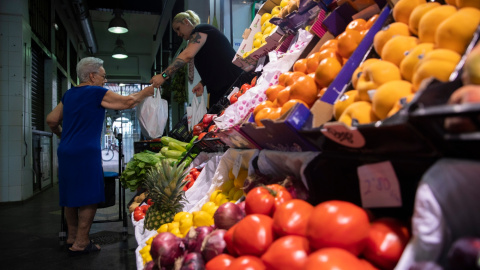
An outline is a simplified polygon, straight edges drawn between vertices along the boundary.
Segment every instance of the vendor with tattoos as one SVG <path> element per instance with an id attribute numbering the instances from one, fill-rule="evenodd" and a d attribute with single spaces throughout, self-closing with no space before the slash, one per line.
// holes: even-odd
<path id="1" fill-rule="evenodd" d="M 232 63 L 235 53 L 228 39 L 216 28 L 208 24 L 200 24 L 200 19 L 196 13 L 190 10 L 175 15 L 172 24 L 173 29 L 179 36 L 188 41 L 188 45 L 168 67 L 160 74 L 153 76 L 150 82 L 155 87 L 159 87 L 167 80 L 173 76 L 175 72 L 194 59 L 194 64 L 202 80 L 191 90 L 198 96 L 202 96 L 205 85 L 210 96 L 209 105 L 211 106 L 217 103 L 229 88 L 241 74 L 242 70 Z"/>

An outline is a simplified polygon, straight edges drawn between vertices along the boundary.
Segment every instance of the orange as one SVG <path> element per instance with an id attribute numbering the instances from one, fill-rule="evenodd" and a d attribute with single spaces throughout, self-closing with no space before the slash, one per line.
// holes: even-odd
<path id="1" fill-rule="evenodd" d="M 359 65 L 359 66 L 354 72 L 351 79 L 353 88 L 356 89 L 357 89 L 357 83 L 358 79 L 361 75 L 363 71 L 363 69 L 371 63 L 375 62 L 376 61 L 381 61 L 380 59 L 376 58 L 371 58 L 367 59 Z"/>
<path id="2" fill-rule="evenodd" d="M 337 50 L 336 50 L 332 48 L 328 48 L 330 49 L 325 49 L 320 51 L 319 54 L 319 62 L 324 59 L 330 57 L 337 58 L 337 59 L 341 64 L 343 61 L 342 57 L 338 54 Z"/>
<path id="3" fill-rule="evenodd" d="M 357 96 L 358 91 L 356 90 L 351 90 L 342 94 L 335 102 L 333 108 L 334 112 L 333 114 L 336 120 L 338 120 L 341 115 L 346 108 L 355 101 L 355 97 Z"/>
<path id="4" fill-rule="evenodd" d="M 434 43 L 435 41 L 435 34 L 439 25 L 449 17 L 456 12 L 456 7 L 449 5 L 440 5 L 426 12 L 422 17 L 419 22 L 418 31 L 418 36 L 421 43 L 427 43 L 425 42 Z"/>
<path id="5" fill-rule="evenodd" d="M 305 103 L 309 104 L 309 108 L 315 102 L 317 98 L 318 90 L 314 79 L 307 75 L 298 78 L 295 83 L 290 86 L 290 99 L 299 99 L 305 102 Z"/>
<path id="6" fill-rule="evenodd" d="M 287 71 L 287 72 L 282 73 L 279 75 L 279 79 L 278 84 L 283 86 L 287 86 L 285 84 L 286 79 L 294 72 Z"/>
<path id="7" fill-rule="evenodd" d="M 269 107 L 266 107 L 262 109 L 258 111 L 258 112 L 255 116 L 255 123 L 259 126 L 263 126 L 263 123 L 261 123 L 261 120 L 266 118 L 269 114 L 273 112 L 274 109 Z"/>
<path id="8" fill-rule="evenodd" d="M 391 110 L 400 99 L 405 97 L 413 93 L 412 85 L 409 81 L 402 80 L 388 82 L 378 87 L 373 96 L 372 101 L 372 109 L 376 116 L 381 120 L 385 119 Z"/>
<path id="9" fill-rule="evenodd" d="M 451 5 L 456 6 L 456 0 L 445 0 L 445 3 Z"/>
<path id="10" fill-rule="evenodd" d="M 338 49 L 338 40 L 336 39 L 332 39 L 327 41 L 322 45 L 321 44 L 320 51 L 321 51 L 325 49 L 330 48 Z"/>
<path id="11" fill-rule="evenodd" d="M 261 103 L 256 106 L 253 112 L 254 117 L 256 116 L 258 112 L 264 108 L 269 107 L 273 107 L 273 103 L 271 101 L 267 100 L 268 101 L 265 101 Z"/>
<path id="12" fill-rule="evenodd" d="M 346 29 L 355 30 L 360 32 L 361 31 L 366 29 L 365 26 L 367 22 L 365 19 L 360 18 L 352 20 L 347 26 Z"/>
<path id="13" fill-rule="evenodd" d="M 296 82 L 299 77 L 307 75 L 305 73 L 301 72 L 294 71 L 294 72 L 290 74 L 290 76 L 286 78 L 285 85 L 286 86 L 290 86 Z"/>
<path id="14" fill-rule="evenodd" d="M 338 121 L 343 123 L 348 126 L 352 126 L 352 122 L 354 121 L 359 124 L 368 124 L 379 120 L 373 112 L 371 103 L 366 101 L 358 101 L 349 105 L 344 111 L 339 118 Z"/>
<path id="15" fill-rule="evenodd" d="M 374 15 L 369 19 L 368 20 L 365 25 L 365 29 L 370 29 L 376 21 L 378 19 L 379 15 L 380 14 L 376 14 Z"/>
<path id="16" fill-rule="evenodd" d="M 279 92 L 277 96 L 276 102 L 277 106 L 282 107 L 284 103 L 286 103 L 290 98 L 290 86 L 287 87 Z"/>
<path id="17" fill-rule="evenodd" d="M 480 22 L 480 10 L 472 7 L 466 7 L 460 9 L 455 13 L 446 19 L 439 25 L 435 34 L 435 45 L 439 48 L 443 48 L 452 50 L 462 55 L 471 41 L 476 30 Z"/>
<path id="18" fill-rule="evenodd" d="M 359 32 L 362 38 L 363 39 L 368 32 L 370 30 L 367 29 L 365 30 L 363 30 Z"/>
<path id="19" fill-rule="evenodd" d="M 317 87 L 317 89 L 320 89 L 324 86 L 319 85 L 317 81 L 315 79 L 315 72 L 311 72 L 313 73 L 308 73 L 307 75 L 314 79 L 316 83 Z"/>
<path id="20" fill-rule="evenodd" d="M 333 58 L 331 57 L 329 58 L 323 59 L 319 64 L 315 72 L 315 81 L 320 85 L 323 87 L 328 87 L 332 81 L 336 78 L 337 75 L 340 71 L 342 67 L 341 63 L 339 62 L 337 58 Z"/>
<path id="21" fill-rule="evenodd" d="M 414 68 L 418 62 L 419 61 L 424 57 L 426 53 L 432 51 L 434 47 L 434 43 L 422 43 L 417 45 L 417 46 L 406 52 L 406 55 L 402 61 L 400 65 L 400 71 L 404 79 L 410 82 L 412 81 L 413 74 L 414 70 Z"/>
<path id="22" fill-rule="evenodd" d="M 401 0 L 397 2 L 393 8 L 392 14 L 396 22 L 402 22 L 406 24 L 410 23 L 409 22 L 409 18 L 411 13 L 415 7 L 421 4 L 426 3 L 426 0 Z"/>
<path id="23" fill-rule="evenodd" d="M 434 77 L 438 80 L 446 82 L 449 80 L 450 76 L 455 69 L 456 64 L 448 61 L 436 60 L 431 60 L 427 61 L 422 61 L 418 63 L 419 65 L 415 73 L 414 73 L 412 81 L 415 91 L 419 91 L 422 81 L 430 77 Z"/>
<path id="24" fill-rule="evenodd" d="M 384 27 L 379 31 L 375 34 L 373 43 L 375 51 L 376 51 L 378 55 L 381 55 L 382 50 L 386 42 L 388 42 L 394 35 L 410 36 L 410 34 L 409 29 L 407 24 L 400 22 L 394 22 Z"/>
<path id="25" fill-rule="evenodd" d="M 388 117 L 390 117 L 396 113 L 401 109 L 404 108 L 402 107 L 412 101 L 415 95 L 416 94 L 410 94 L 406 96 L 400 99 L 399 99 L 390 111 L 387 116 Z"/>
<path id="26" fill-rule="evenodd" d="M 307 59 L 303 58 L 296 61 L 293 66 L 293 71 L 301 72 L 303 73 L 307 73 Z"/>
<path id="27" fill-rule="evenodd" d="M 317 99 L 319 99 L 324 95 L 328 88 L 326 87 L 321 88 L 318 92 L 317 97 Z"/>
<path id="28" fill-rule="evenodd" d="M 431 51 L 426 53 L 424 57 L 418 61 L 413 70 L 413 73 L 416 73 L 417 70 L 420 65 L 424 62 L 432 60 L 438 60 L 450 62 L 454 64 L 456 64 L 460 61 L 461 57 L 461 55 L 451 50 L 445 49 L 435 49 Z"/>
<path id="29" fill-rule="evenodd" d="M 389 81 L 397 80 L 401 80 L 401 76 L 399 68 L 394 64 L 390 62 L 386 61 L 375 61 L 370 63 L 364 68 L 362 73 L 358 79 L 357 84 L 358 95 L 358 99 L 364 101 L 370 101 L 369 91 L 376 89 L 383 84 Z"/>
<path id="30" fill-rule="evenodd" d="M 297 99 L 291 99 L 287 101 L 281 108 L 280 116 L 282 116 L 286 113 L 294 106 L 298 103 L 300 103 L 304 105 L 305 107 L 310 108 L 308 104 L 306 104 L 303 100 Z"/>
<path id="31" fill-rule="evenodd" d="M 338 52 L 341 56 L 345 58 L 349 58 L 353 53 L 362 39 L 362 34 L 361 36 L 360 32 L 354 30 L 346 29 L 344 32 L 337 37 L 338 41 Z"/>
<path id="32" fill-rule="evenodd" d="M 418 38 L 411 36 L 394 36 L 384 45 L 381 56 L 382 59 L 393 63 L 399 68 L 401 62 L 405 56 L 405 53 L 415 47 L 418 43 Z"/>
<path id="33" fill-rule="evenodd" d="M 470 7 L 474 7 L 475 8 L 480 9 L 480 1 L 476 0 L 456 0 L 455 3 L 458 8 Z"/>
<path id="34" fill-rule="evenodd" d="M 320 61 L 320 54 L 319 52 L 315 52 L 307 57 L 307 73 L 310 73 L 315 72 L 316 69 Z"/>
<path id="35" fill-rule="evenodd" d="M 419 23 L 424 14 L 431 10 L 432 9 L 441 5 L 440 3 L 436 2 L 426 2 L 428 3 L 421 4 L 416 7 L 415 8 L 412 12 L 409 19 L 409 24 L 408 22 L 409 29 L 412 33 L 413 34 L 418 36 L 418 29 Z"/>
<path id="36" fill-rule="evenodd" d="M 266 115 L 265 119 L 277 120 L 279 117 L 280 119 L 282 107 L 276 107 L 278 108 L 273 108 L 271 113 L 267 115 Z"/>
<path id="37" fill-rule="evenodd" d="M 272 102 L 276 99 L 278 92 L 284 89 L 285 87 L 286 86 L 278 85 L 274 85 L 272 86 L 271 86 L 265 90 L 265 93 L 267 97 L 268 101 Z"/>

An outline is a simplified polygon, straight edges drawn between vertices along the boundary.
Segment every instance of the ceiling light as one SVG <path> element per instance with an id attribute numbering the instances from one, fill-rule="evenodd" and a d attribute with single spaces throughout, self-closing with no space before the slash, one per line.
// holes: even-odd
<path id="1" fill-rule="evenodd" d="M 124 47 L 124 42 L 120 39 L 118 37 L 115 43 L 115 47 L 113 51 L 112 57 L 118 59 L 124 59 L 128 57 L 127 52 L 126 54 L 126 50 Z"/>
<path id="2" fill-rule="evenodd" d="M 121 34 L 128 32 L 128 27 L 126 21 L 121 17 L 122 13 L 119 9 L 116 9 L 114 12 L 115 17 L 111 20 L 108 27 L 108 31 L 112 33 Z"/>

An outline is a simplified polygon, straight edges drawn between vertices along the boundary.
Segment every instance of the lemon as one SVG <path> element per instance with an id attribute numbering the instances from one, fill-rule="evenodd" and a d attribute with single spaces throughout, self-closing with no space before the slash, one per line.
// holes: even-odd
<path id="1" fill-rule="evenodd" d="M 193 225 L 197 227 L 202 226 L 209 226 L 213 225 L 213 216 L 208 213 L 204 211 L 197 211 L 193 212 Z"/>
<path id="2" fill-rule="evenodd" d="M 261 41 L 260 39 L 255 39 L 253 42 L 253 47 L 255 48 L 259 48 L 260 47 L 262 42 Z"/>
<path id="3" fill-rule="evenodd" d="M 167 232 L 168 230 L 168 223 L 164 223 L 166 224 L 161 225 L 159 229 L 157 231 L 158 233 Z"/>
<path id="4" fill-rule="evenodd" d="M 219 193 L 216 197 L 214 202 L 215 202 L 216 205 L 220 205 L 220 201 L 227 198 L 227 195 L 223 193 Z"/>
<path id="5" fill-rule="evenodd" d="M 246 58 L 251 54 L 250 50 L 249 52 L 245 52 L 242 57 L 245 58 Z"/>
<path id="6" fill-rule="evenodd" d="M 234 187 L 229 191 L 228 196 L 229 199 L 233 199 L 234 198 L 234 194 L 235 194 L 237 190 L 239 190 L 238 188 Z"/>
<path id="7" fill-rule="evenodd" d="M 233 174 L 233 170 L 230 170 L 228 176 L 230 180 L 234 180 L 235 179 L 235 175 Z"/>
<path id="8" fill-rule="evenodd" d="M 238 190 L 234 195 L 233 199 L 234 201 L 238 201 L 238 199 L 240 199 L 244 194 L 243 190 Z"/>
<path id="9" fill-rule="evenodd" d="M 280 7 L 282 7 L 282 8 L 288 5 L 289 1 L 290 0 L 281 0 Z"/>
<path id="10" fill-rule="evenodd" d="M 202 206 L 201 211 L 204 211 L 208 213 L 213 216 L 213 215 L 218 207 L 214 202 L 207 202 Z"/>
<path id="11" fill-rule="evenodd" d="M 179 222 L 184 216 L 185 215 L 190 213 L 186 212 L 177 212 L 179 213 L 175 214 L 174 219 L 174 221 Z"/>
<path id="12" fill-rule="evenodd" d="M 271 26 L 267 26 L 263 32 L 263 34 L 268 36 L 272 30 L 272 27 Z"/>
<path id="13" fill-rule="evenodd" d="M 261 39 L 262 44 L 267 43 L 266 40 L 267 35 L 263 35 Z"/>
<path id="14" fill-rule="evenodd" d="M 259 23 L 263 24 L 269 20 L 272 16 L 270 13 L 264 13 L 261 17 L 261 22 Z"/>
<path id="15" fill-rule="evenodd" d="M 274 16 L 278 14 L 279 14 L 280 10 L 281 10 L 281 6 L 276 6 L 272 9 L 271 14 L 273 16 Z"/>
<path id="16" fill-rule="evenodd" d="M 247 179 L 248 174 L 248 170 L 241 168 L 239 171 L 237 178 L 235 178 L 234 182 L 234 186 L 237 188 L 243 188 L 246 177 Z"/>
<path id="17" fill-rule="evenodd" d="M 215 199 L 218 194 L 222 192 L 221 190 L 215 190 L 210 196 L 210 201 L 215 202 Z"/>
<path id="18" fill-rule="evenodd" d="M 172 232 L 172 230 L 180 228 L 179 227 L 179 222 L 171 222 L 170 224 L 169 222 L 168 231 L 171 232 Z"/>
<path id="19" fill-rule="evenodd" d="M 184 235 L 188 232 L 193 225 L 193 215 L 192 217 L 184 218 L 180 220 L 179 228 L 181 233 Z"/>
<path id="20" fill-rule="evenodd" d="M 171 230 L 169 232 L 175 235 L 181 235 L 180 229 L 177 227 L 175 228 L 174 228 Z"/>
<path id="21" fill-rule="evenodd" d="M 262 37 L 262 33 L 260 30 L 259 32 L 255 33 L 254 37 L 254 41 L 256 39 L 260 39 Z"/>
<path id="22" fill-rule="evenodd" d="M 156 236 L 155 234 L 154 236 L 150 237 L 146 242 L 147 245 L 151 245 L 151 244 L 153 240 Z"/>
<path id="23" fill-rule="evenodd" d="M 229 202 L 229 198 L 225 197 L 221 199 L 218 203 L 219 206 L 227 202 Z"/>
<path id="24" fill-rule="evenodd" d="M 221 187 L 221 189 L 223 193 L 227 193 L 234 187 L 234 183 L 233 178 L 232 180 L 228 180 L 223 183 Z"/>

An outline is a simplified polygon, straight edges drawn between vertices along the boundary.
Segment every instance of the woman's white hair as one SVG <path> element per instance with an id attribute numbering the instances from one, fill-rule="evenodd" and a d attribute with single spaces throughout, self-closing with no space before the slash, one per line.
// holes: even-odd
<path id="1" fill-rule="evenodd" d="M 93 57 L 87 57 L 82 59 L 77 63 L 76 69 L 77 75 L 80 80 L 81 83 L 86 82 L 89 80 L 89 74 L 98 72 L 101 66 L 102 68 L 104 61 L 101 59 Z"/>

